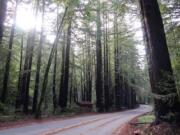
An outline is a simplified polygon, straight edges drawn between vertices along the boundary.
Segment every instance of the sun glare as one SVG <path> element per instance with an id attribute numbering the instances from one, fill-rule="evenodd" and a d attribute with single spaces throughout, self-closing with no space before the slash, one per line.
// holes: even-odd
<path id="1" fill-rule="evenodd" d="M 18 6 L 17 15 L 16 24 L 18 28 L 22 30 L 27 32 L 33 28 L 34 26 L 36 27 L 36 31 L 39 32 L 41 31 L 42 21 L 42 14 L 40 11 L 38 14 L 36 20 L 35 17 L 33 13 L 33 10 L 32 5 L 28 4 L 21 4 Z M 44 30 L 46 33 L 46 39 L 50 42 L 48 43 L 53 43 L 55 38 L 54 32 L 51 28 L 54 23 L 54 20 L 56 20 L 56 13 L 55 13 L 50 12 L 46 13 L 44 20 Z M 62 9 L 59 9 L 62 13 L 63 9 L 62 11 L 63 7 Z M 52 19 L 49 19 L 50 18 Z"/>
<path id="2" fill-rule="evenodd" d="M 17 14 L 17 18 L 16 23 L 18 27 L 25 31 L 28 31 L 34 27 L 35 24 L 36 26 L 36 28 L 39 32 L 41 28 L 41 17 L 39 17 L 38 15 L 37 20 L 35 18 L 33 14 L 32 7 L 28 5 L 28 6 L 21 5 L 18 7 Z"/>
<path id="3" fill-rule="evenodd" d="M 52 44 L 53 43 L 56 37 L 55 35 L 49 35 L 45 38 Z"/>

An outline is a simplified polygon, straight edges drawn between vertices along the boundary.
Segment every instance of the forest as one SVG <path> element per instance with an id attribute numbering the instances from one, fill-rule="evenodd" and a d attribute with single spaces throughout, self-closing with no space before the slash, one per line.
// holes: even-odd
<path id="1" fill-rule="evenodd" d="M 100 113 L 121 111 L 125 110 L 138 108 L 142 104 L 148 104 L 152 105 L 155 118 L 155 125 L 161 122 L 176 123 L 180 123 L 180 0 L 111 0 L 113 1 L 105 0 L 1 0 L 0 3 L 0 116 L 19 116 L 39 118 L 49 116 L 54 116 L 63 115 L 67 113 L 86 112 L 96 112 Z"/>

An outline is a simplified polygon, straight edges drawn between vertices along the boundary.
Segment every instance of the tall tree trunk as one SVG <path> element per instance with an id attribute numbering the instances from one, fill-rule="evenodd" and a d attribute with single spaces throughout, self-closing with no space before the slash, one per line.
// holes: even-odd
<path id="1" fill-rule="evenodd" d="M 69 96 L 69 102 L 71 108 L 72 103 L 72 99 L 73 85 L 73 69 L 72 67 L 71 73 L 71 77 L 70 81 L 71 79 L 70 83 Z"/>
<path id="2" fill-rule="evenodd" d="M 128 108 L 131 109 L 132 107 L 132 103 L 131 105 L 132 101 L 132 89 L 130 85 L 129 87 L 129 82 L 127 80 L 128 87 L 127 92 L 128 90 Z"/>
<path id="3" fill-rule="evenodd" d="M 81 101 L 84 101 L 84 93 L 83 80 L 83 72 L 81 67 L 80 76 L 80 83 L 81 97 Z"/>
<path id="4" fill-rule="evenodd" d="M 87 93 L 88 93 L 87 97 L 87 101 L 91 102 L 92 98 L 92 64 L 91 60 L 92 62 L 91 49 L 90 47 L 91 43 L 91 39 L 89 34 L 88 52 L 87 57 L 88 61 L 87 62 Z"/>
<path id="5" fill-rule="evenodd" d="M 98 111 L 101 112 L 103 111 L 103 82 L 102 78 L 103 80 L 102 73 L 102 52 L 101 37 L 101 25 L 100 10 L 100 1 L 98 0 L 97 16 L 96 25 L 97 25 L 96 42 L 96 106 Z"/>
<path id="6" fill-rule="evenodd" d="M 82 101 L 86 101 L 86 93 L 87 95 L 86 82 L 87 81 L 86 78 L 87 80 L 86 75 L 86 65 L 87 63 L 85 59 L 85 52 L 86 42 L 84 47 L 82 47 L 83 52 L 82 53 L 83 57 L 82 55 L 82 65 L 81 80 L 81 86 L 82 90 L 81 88 L 82 92 Z M 87 37 L 85 34 L 85 41 L 87 41 Z"/>
<path id="7" fill-rule="evenodd" d="M 55 52 L 54 64 L 53 77 L 53 86 L 52 90 L 53 98 L 53 103 L 54 111 L 53 112 L 55 113 L 57 107 L 57 103 L 56 90 L 56 76 L 57 62 L 57 46 Z"/>
<path id="8" fill-rule="evenodd" d="M 29 97 L 29 87 L 30 83 L 31 71 L 32 61 L 33 57 L 34 43 L 34 33 L 35 32 L 31 31 L 28 36 L 27 45 L 26 56 L 24 68 L 23 73 L 23 75 L 22 80 L 23 78 L 22 85 L 23 96 L 22 99 L 23 107 L 23 111 L 24 113 L 28 113 Z"/>
<path id="9" fill-rule="evenodd" d="M 60 24 L 57 32 L 56 37 L 51 50 L 48 61 L 45 72 L 42 85 L 41 94 L 37 109 L 35 117 L 38 118 L 39 118 L 41 114 L 41 110 L 42 104 L 45 98 L 47 84 L 48 82 L 48 76 L 51 65 L 53 58 L 55 50 L 56 47 L 62 31 L 62 29 L 64 22 L 65 18 L 68 8 L 67 6 L 65 9 L 65 11 Z"/>
<path id="10" fill-rule="evenodd" d="M 60 85 L 59 89 L 60 87 L 59 91 L 58 104 L 59 104 L 60 93 L 63 88 L 64 90 L 63 86 L 64 88 L 63 82 L 64 84 L 64 73 L 65 67 L 64 69 L 65 61 L 65 42 L 66 38 L 66 34 L 64 31 L 64 39 L 63 37 L 64 42 L 62 48 L 62 56 L 61 69 L 61 74 L 60 81 Z"/>
<path id="11" fill-rule="evenodd" d="M 20 58 L 19 70 L 18 83 L 18 91 L 16 97 L 16 103 L 15 108 L 17 112 L 17 109 L 19 109 L 21 103 L 20 102 L 20 87 L 21 83 L 22 71 L 22 67 L 23 55 L 23 51 L 24 37 L 22 33 L 21 40 L 21 45 Z"/>
<path id="12" fill-rule="evenodd" d="M 16 15 L 18 3 L 18 0 L 16 1 L 15 12 L 13 20 L 14 23 L 13 24 L 11 30 L 9 42 L 8 53 L 6 63 L 4 75 L 3 84 L 3 89 L 1 97 L 1 102 L 4 103 L 5 103 L 7 97 L 8 89 L 9 76 L 10 68 L 12 54 L 12 50 L 14 37 L 16 22 Z"/>
<path id="13" fill-rule="evenodd" d="M 150 74 L 150 80 L 152 91 L 155 95 L 155 108 L 156 116 L 157 120 L 166 120 L 165 117 L 166 116 L 171 112 L 175 113 L 179 115 L 180 110 L 177 96 L 177 92 L 174 79 L 168 50 L 166 40 L 163 24 L 157 0 L 140 0 L 141 13 L 142 15 L 145 31 L 146 32 L 147 48 L 150 57 L 149 64 L 151 69 Z M 178 116 L 174 115 L 176 121 L 180 120 Z M 173 100 L 175 102 L 170 102 Z"/>
<path id="14" fill-rule="evenodd" d="M 116 109 L 120 109 L 122 105 L 121 101 L 122 97 L 121 95 L 122 95 L 121 91 L 122 87 L 121 89 L 121 82 L 122 84 L 121 80 L 120 65 L 120 51 L 119 42 L 118 29 L 117 14 L 115 14 L 114 23 L 114 48 L 115 48 L 114 52 L 114 56 L 115 70 L 115 103 Z"/>
<path id="15" fill-rule="evenodd" d="M 125 97 L 124 98 L 124 102 L 125 100 L 124 105 L 126 107 L 128 107 L 128 97 L 129 99 L 128 94 L 128 89 L 129 89 L 127 84 L 127 80 L 124 78 L 123 77 L 123 81 L 124 91 L 125 89 L 124 93 Z"/>
<path id="16" fill-rule="evenodd" d="M 36 112 L 38 99 L 39 93 L 39 86 L 40 76 L 41 62 L 42 52 L 44 40 L 44 34 L 43 36 L 44 32 L 44 16 L 45 4 L 44 0 L 43 0 L 42 15 L 42 23 L 41 28 L 40 41 L 38 49 L 38 53 L 37 64 L 36 72 L 35 85 L 34 91 L 33 102 L 32 111 L 33 113 Z"/>
<path id="17" fill-rule="evenodd" d="M 0 46 L 2 41 L 4 28 L 4 23 L 6 15 L 7 7 L 7 0 L 0 0 Z"/>
<path id="18" fill-rule="evenodd" d="M 28 65 L 29 53 L 28 49 L 29 51 L 29 46 L 26 47 L 26 52 L 24 65 L 23 69 L 21 73 L 22 73 L 21 82 L 20 80 L 21 83 L 20 88 L 19 92 L 20 90 L 20 102 L 19 100 L 20 106 L 18 107 L 21 107 L 24 102 L 25 96 L 25 92 L 27 79 L 26 75 L 27 77 L 27 72 L 29 72 L 28 69 Z"/>
<path id="19" fill-rule="evenodd" d="M 109 51 L 108 48 L 109 50 L 108 46 L 107 33 L 107 14 L 102 16 L 106 16 L 104 18 L 105 21 L 104 22 L 104 91 L 105 107 L 106 111 L 110 110 L 109 109 L 109 67 L 108 63 L 109 63 L 108 55 Z"/>
<path id="20" fill-rule="evenodd" d="M 24 66 L 21 84 L 21 102 L 23 106 L 23 111 L 24 113 L 28 113 L 29 99 L 29 90 L 31 74 L 31 69 L 32 65 L 33 55 L 35 40 L 36 29 L 35 25 L 34 25 L 32 30 L 29 31 L 27 41 L 26 55 L 25 58 Z M 37 15 L 39 6 L 39 0 L 37 0 L 36 3 L 36 5 L 34 14 L 36 19 L 37 19 Z"/>
<path id="21" fill-rule="evenodd" d="M 66 52 L 65 55 L 65 59 L 64 72 L 64 76 L 63 83 L 60 85 L 63 85 L 62 89 L 60 91 L 59 100 L 59 104 L 62 109 L 66 108 L 67 104 L 68 95 L 68 91 L 69 75 L 69 57 L 70 53 L 71 37 L 71 19 L 68 27 L 67 38 Z"/>
<path id="22" fill-rule="evenodd" d="M 71 82 L 70 87 L 69 98 L 70 108 L 72 104 L 73 99 L 72 101 L 73 96 L 73 92 L 74 86 L 75 82 L 74 84 L 75 80 L 74 78 L 75 74 L 75 57 L 74 59 L 75 55 L 74 52 L 74 48 L 72 48 L 72 61 L 71 74 Z"/>

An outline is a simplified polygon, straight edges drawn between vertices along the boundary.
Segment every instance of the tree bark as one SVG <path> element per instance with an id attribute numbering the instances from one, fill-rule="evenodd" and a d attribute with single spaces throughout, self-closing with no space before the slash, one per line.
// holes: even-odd
<path id="1" fill-rule="evenodd" d="M 101 35 L 101 25 L 100 10 L 100 1 L 98 1 L 97 17 L 96 23 L 97 27 L 96 40 L 96 107 L 99 112 L 102 112 L 104 107 L 103 106 L 103 84 L 102 69 L 102 52 L 101 37 L 102 33 Z"/>
<path id="2" fill-rule="evenodd" d="M 35 113 L 37 109 L 37 105 L 39 93 L 39 86 L 40 78 L 41 62 L 42 52 L 44 40 L 44 16 L 45 4 L 44 0 L 43 0 L 43 4 L 42 11 L 43 9 L 42 14 L 42 23 L 41 28 L 40 41 L 38 49 L 38 53 L 37 64 L 36 72 L 35 85 L 34 92 L 33 101 L 32 112 Z"/>
<path id="3" fill-rule="evenodd" d="M 154 92 L 155 108 L 156 116 L 157 120 L 165 120 L 169 121 L 171 119 L 166 119 L 165 117 L 171 112 L 173 112 L 175 116 L 174 115 L 174 120 L 178 121 L 179 119 L 178 115 L 179 115 L 180 110 L 179 108 L 179 104 L 177 96 L 177 92 L 174 79 L 168 50 L 167 45 L 164 28 L 162 19 L 157 0 L 140 0 L 141 14 L 142 14 L 143 22 L 145 30 L 147 43 L 147 48 L 150 58 L 149 56 L 150 74 L 150 81 L 153 94 Z"/>
<path id="4" fill-rule="evenodd" d="M 24 113 L 28 113 L 29 109 L 28 110 L 29 102 L 29 90 L 31 74 L 31 69 L 32 65 L 33 55 L 35 43 L 35 38 L 36 32 L 35 23 L 33 27 L 28 33 L 27 44 L 25 60 L 24 65 L 22 79 L 21 88 L 20 86 L 21 90 L 21 102 L 23 106 L 23 111 Z M 36 1 L 36 6 L 34 11 L 35 19 L 37 19 L 37 15 L 39 6 L 39 0 Z"/>
<path id="5" fill-rule="evenodd" d="M 42 86 L 40 99 L 38 105 L 35 117 L 38 118 L 39 118 L 41 114 L 41 110 L 42 104 L 45 98 L 47 84 L 48 82 L 48 76 L 51 65 L 53 58 L 55 50 L 56 47 L 60 36 L 62 31 L 62 29 L 64 22 L 65 18 L 68 8 L 67 6 L 65 9 L 65 11 L 60 24 L 57 32 L 56 37 L 53 44 L 49 57 L 48 61 L 44 75 Z"/>
<path id="6" fill-rule="evenodd" d="M 106 111 L 110 110 L 109 109 L 109 64 L 108 66 L 109 61 L 108 57 L 109 53 L 108 42 L 107 32 L 108 34 L 107 27 L 107 14 L 103 13 L 106 14 L 102 16 L 106 16 L 102 18 L 104 18 L 104 94 L 105 106 L 104 106 Z"/>
<path id="7" fill-rule="evenodd" d="M 66 52 L 65 54 L 65 58 L 64 73 L 64 77 L 63 82 L 64 83 L 60 84 L 64 86 L 61 88 L 64 88 L 60 90 L 59 100 L 59 104 L 62 109 L 65 109 L 67 105 L 68 93 L 69 76 L 69 58 L 70 54 L 71 38 L 71 19 L 68 27 L 67 38 Z"/>
<path id="8" fill-rule="evenodd" d="M 119 40 L 118 29 L 117 14 L 115 14 L 114 23 L 114 30 L 116 34 L 114 36 L 114 55 L 115 71 L 115 103 L 116 109 L 121 109 L 122 105 L 122 79 L 120 63 L 120 53 Z"/>
<path id="9" fill-rule="evenodd" d="M 57 46 L 55 52 L 54 64 L 53 77 L 53 86 L 52 90 L 53 98 L 53 103 L 54 111 L 53 112 L 55 113 L 57 107 L 57 103 L 56 90 L 56 75 L 57 61 Z"/>
<path id="10" fill-rule="evenodd" d="M 91 60 L 92 62 L 91 50 L 90 46 L 91 42 L 90 34 L 89 36 L 88 50 L 87 59 L 88 59 L 87 64 L 87 93 L 88 93 L 87 97 L 87 101 L 91 102 L 92 98 L 92 64 Z"/>
<path id="11" fill-rule="evenodd" d="M 20 97 L 21 99 L 20 94 L 20 87 L 21 83 L 22 71 L 22 67 L 23 55 L 23 51 L 24 37 L 22 33 L 21 40 L 21 44 L 20 59 L 19 70 L 18 85 L 18 91 L 16 97 L 16 103 L 15 108 L 17 112 L 21 104 L 20 101 Z"/>
<path id="12" fill-rule="evenodd" d="M 8 89 L 9 76 L 10 68 L 12 53 L 13 44 L 14 38 L 15 29 L 16 21 L 16 15 L 18 3 L 18 2 L 17 0 L 15 8 L 15 12 L 13 20 L 14 23 L 13 24 L 11 30 L 9 42 L 8 53 L 6 63 L 4 75 L 3 84 L 3 89 L 1 97 L 1 102 L 4 103 L 5 103 L 7 97 Z"/>

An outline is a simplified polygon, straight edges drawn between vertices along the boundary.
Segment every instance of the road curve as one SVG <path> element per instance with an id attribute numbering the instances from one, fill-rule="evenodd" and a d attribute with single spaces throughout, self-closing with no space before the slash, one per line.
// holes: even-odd
<path id="1" fill-rule="evenodd" d="M 21 127 L 17 127 L 9 129 L 5 129 L 0 131 L 0 135 L 110 135 L 119 127 L 133 118 L 144 113 L 148 112 L 152 110 L 152 107 L 146 105 L 142 105 L 138 108 L 133 110 L 129 110 L 121 112 L 110 113 L 93 115 L 79 117 L 67 119 L 65 120 L 60 120 L 48 122 L 40 123 L 34 123 L 34 124 Z"/>

